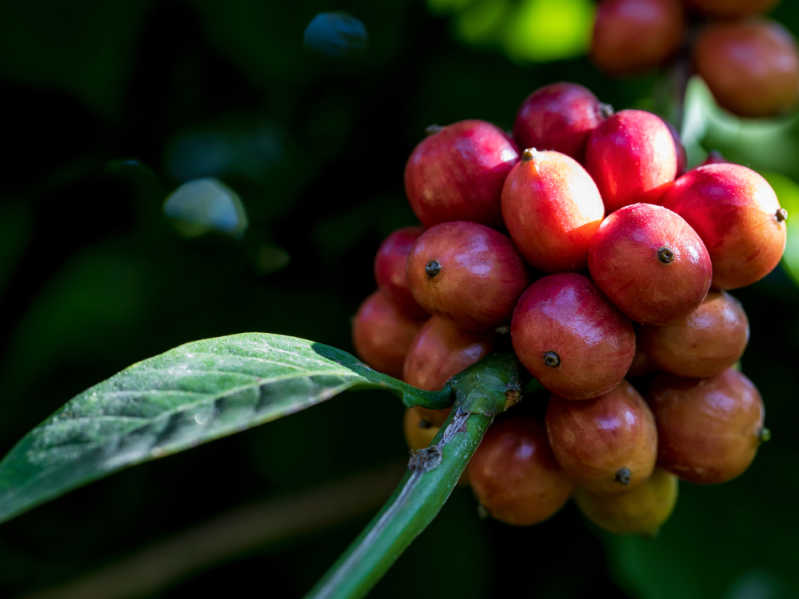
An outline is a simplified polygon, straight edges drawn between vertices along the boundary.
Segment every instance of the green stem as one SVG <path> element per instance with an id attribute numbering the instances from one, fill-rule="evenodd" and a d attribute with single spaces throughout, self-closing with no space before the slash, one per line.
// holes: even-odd
<path id="1" fill-rule="evenodd" d="M 436 516 L 454 488 L 495 415 L 503 409 L 508 393 L 519 393 L 518 373 L 515 361 L 507 356 L 492 356 L 453 379 L 452 386 L 457 395 L 454 408 L 430 446 L 412 455 L 406 474 L 390 499 L 339 559 L 309 593 L 306 599 L 350 599 L 364 596 L 377 582 L 402 553 Z"/>

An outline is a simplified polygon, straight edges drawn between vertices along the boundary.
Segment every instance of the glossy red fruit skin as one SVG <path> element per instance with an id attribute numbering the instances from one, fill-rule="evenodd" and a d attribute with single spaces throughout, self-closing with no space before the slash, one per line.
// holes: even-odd
<path id="1" fill-rule="evenodd" d="M 607 217 L 596 234 L 588 258 L 589 271 L 596 285 L 623 313 L 636 322 L 644 324 L 665 324 L 683 317 L 698 307 L 707 295 L 712 277 L 712 265 L 708 252 L 699 236 L 680 215 L 660 206 L 640 203 L 626 206 Z"/>
<path id="2" fill-rule="evenodd" d="M 494 333 L 473 333 L 461 330 L 449 319 L 439 316 L 433 316 L 424 325 L 414 339 L 407 353 L 403 370 L 403 380 L 416 387 L 427 390 L 441 390 L 451 377 L 477 362 L 488 354 L 493 347 Z"/>
<path id="3" fill-rule="evenodd" d="M 443 222 L 463 220 L 477 222 L 489 225 L 497 225 L 501 222 L 500 207 L 500 196 L 505 177 L 518 159 L 518 153 L 512 142 L 502 130 L 487 122 L 478 120 L 466 120 L 452 124 L 429 136 L 417 145 L 406 164 L 404 178 L 406 193 L 412 209 L 420 221 L 427 227 Z"/>
<path id="4" fill-rule="evenodd" d="M 622 493 L 646 481 L 653 472 L 657 454 L 657 432 L 653 415 L 643 398 L 628 382 L 624 381 L 606 395 L 587 401 L 568 401 L 553 396 L 548 405 L 546 416 L 546 426 L 550 445 L 558 462 L 572 481 L 591 492 L 605 494 Z"/>
<path id="5" fill-rule="evenodd" d="M 549 446 L 543 426 L 535 420 L 527 418 L 511 417 L 496 421 L 489 429 L 471 460 L 467 470 L 470 483 L 478 500 L 494 518 L 513 525 L 531 525 L 547 519 L 560 509 L 570 496 L 573 486 L 556 462 Z"/>
<path id="6" fill-rule="evenodd" d="M 413 298 L 408 286 L 407 275 L 407 258 L 414 243 L 423 230 L 421 227 L 406 227 L 397 230 L 390 234 L 382 243 L 376 255 L 374 263 L 374 273 L 378 287 L 384 289 L 397 303 L 402 305 L 408 313 L 415 316 L 424 317 L 425 313 Z"/>
<path id="7" fill-rule="evenodd" d="M 721 18 L 739 18 L 766 12 L 776 4 L 779 0 L 688 0 L 688 5 L 694 9 L 706 15 Z"/>
<path id="8" fill-rule="evenodd" d="M 379 289 L 368 297 L 360 306 L 353 321 L 353 340 L 356 352 L 361 359 L 374 369 L 398 378 L 402 376 L 404 362 L 407 351 L 424 322 L 407 315 L 399 305 L 395 303 L 385 291 Z"/>
<path id="9" fill-rule="evenodd" d="M 734 289 L 754 283 L 770 273 L 778 264 L 784 251 L 787 233 L 785 220 L 787 213 L 781 209 L 775 192 L 763 177 L 747 167 L 728 163 L 701 166 L 691 170 L 677 180 L 663 199 L 663 206 L 679 214 L 693 227 L 705 243 L 713 263 L 713 286 L 722 289 Z"/>
<path id="10" fill-rule="evenodd" d="M 639 110 L 623 110 L 608 118 L 597 127 L 588 139 L 586 153 L 586 168 L 594 179 L 601 193 L 607 212 L 611 212 L 626 205 L 637 202 L 657 203 L 660 197 L 677 175 L 681 163 L 675 140 L 667 124 L 655 114 Z"/>
<path id="11" fill-rule="evenodd" d="M 594 27 L 590 53 L 592 60 L 601 70 L 614 74 L 632 73 L 656 67 L 677 50 L 681 42 L 684 28 L 684 20 L 682 6 L 680 0 L 603 0 L 598 7 Z"/>
<path id="12" fill-rule="evenodd" d="M 759 445 L 765 412 L 760 394 L 748 378 L 731 367 L 719 375 L 706 379 L 686 379 L 668 375 L 659 375 L 654 380 L 647 396 L 657 423 L 659 444 L 658 465 L 685 480 L 702 484 L 722 483 L 736 477 L 746 470 L 753 460 Z"/>
<path id="13" fill-rule="evenodd" d="M 460 328 L 470 331 L 484 331 L 495 327 L 509 320 L 517 299 L 527 285 L 528 277 L 524 263 L 508 237 L 484 225 L 462 221 L 438 224 L 426 230 L 416 241 L 408 258 L 408 278 L 410 288 L 417 303 L 430 313 L 448 317 Z M 434 275 L 430 268 L 435 262 L 438 266 Z"/>
<path id="14" fill-rule="evenodd" d="M 543 277 L 531 285 L 521 297 L 514 311 L 511 326 L 511 341 L 517 357 L 527 369 L 545 388 L 565 399 L 584 400 L 605 394 L 621 383 L 631 364 L 635 353 L 635 335 L 632 323 L 611 305 L 586 276 L 574 273 L 561 273 Z"/>
<path id="15" fill-rule="evenodd" d="M 583 159 L 585 144 L 590 133 L 606 118 L 609 107 L 600 103 L 594 94 L 586 88 L 575 83 L 559 82 L 540 88 L 527 97 L 519 108 L 513 127 L 513 136 L 520 148 L 535 148 L 539 150 L 554 150 L 566 154 L 579 161 Z"/>
<path id="16" fill-rule="evenodd" d="M 639 331 L 638 342 L 658 370 L 689 378 L 708 378 L 719 374 L 736 363 L 742 356 L 749 338 L 749 326 L 746 314 L 740 303 L 724 291 L 711 291 L 700 306 L 685 317 L 663 327 L 645 326 Z"/>
<path id="17" fill-rule="evenodd" d="M 799 52 L 791 34 L 776 22 L 763 20 L 712 24 L 701 31 L 694 45 L 693 53 L 696 70 L 705 81 L 719 104 L 736 114 L 747 117 L 767 117 L 788 111 L 799 101 Z"/>
<path id="18" fill-rule="evenodd" d="M 586 263 L 588 248 L 604 216 L 604 205 L 593 179 L 576 160 L 560 152 L 525 150 L 521 161 L 512 169 L 505 182 L 502 194 L 502 207 L 503 219 L 516 246 L 530 265 L 545 272 L 583 269 Z"/>

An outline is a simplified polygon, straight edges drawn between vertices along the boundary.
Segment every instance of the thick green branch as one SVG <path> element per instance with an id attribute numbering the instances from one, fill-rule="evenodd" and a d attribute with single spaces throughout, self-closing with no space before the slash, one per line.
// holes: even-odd
<path id="1" fill-rule="evenodd" d="M 307 598 L 334 598 L 339 599 L 361 597 L 367 593 L 417 536 L 422 532 L 438 513 L 452 491 L 495 415 L 503 409 L 508 396 L 519 393 L 518 371 L 515 360 L 509 356 L 492 356 L 453 379 L 452 385 L 456 393 L 455 407 L 430 446 L 416 453 L 411 457 L 405 477 L 383 508 L 341 557 L 311 591 Z"/>

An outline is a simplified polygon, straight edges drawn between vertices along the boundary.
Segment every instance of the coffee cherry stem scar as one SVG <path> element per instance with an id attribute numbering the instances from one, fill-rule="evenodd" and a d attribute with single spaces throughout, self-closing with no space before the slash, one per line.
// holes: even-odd
<path id="1" fill-rule="evenodd" d="M 549 367 L 554 368 L 558 367 L 560 364 L 560 357 L 556 352 L 552 351 L 547 351 L 544 355 L 544 364 Z"/>
<path id="2" fill-rule="evenodd" d="M 788 211 L 784 208 L 780 208 L 776 211 L 775 215 L 776 219 L 778 222 L 782 222 L 787 221 L 788 215 Z"/>
<path id="3" fill-rule="evenodd" d="M 428 136 L 433 135 L 443 130 L 443 127 L 439 125 L 435 124 L 431 124 L 425 128 L 425 132 Z"/>
<path id="4" fill-rule="evenodd" d="M 614 477 L 614 481 L 623 485 L 629 485 L 631 478 L 632 474 L 629 468 L 623 467 L 616 472 Z"/>
<path id="5" fill-rule="evenodd" d="M 599 103 L 599 114 L 604 120 L 614 115 L 615 113 L 613 106 L 607 103 Z"/>
<path id="6" fill-rule="evenodd" d="M 440 263 L 436 260 L 431 260 L 426 264 L 425 268 L 425 272 L 428 277 L 432 278 L 439 274 L 441 267 Z"/>
<path id="7" fill-rule="evenodd" d="M 534 160 L 538 152 L 537 148 L 527 148 L 522 151 L 521 160 L 524 162 L 528 162 Z"/>
<path id="8" fill-rule="evenodd" d="M 672 250 L 666 247 L 662 247 L 657 251 L 658 258 L 662 263 L 667 264 L 673 262 L 674 258 L 675 258 L 674 253 Z"/>
<path id="9" fill-rule="evenodd" d="M 766 443 L 771 440 L 771 432 L 769 428 L 763 427 L 760 431 L 758 435 L 758 440 L 760 444 Z"/>

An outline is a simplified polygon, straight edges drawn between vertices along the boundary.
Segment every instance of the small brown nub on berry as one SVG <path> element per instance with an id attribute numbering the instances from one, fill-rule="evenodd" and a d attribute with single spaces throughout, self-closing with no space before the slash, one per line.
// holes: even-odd
<path id="1" fill-rule="evenodd" d="M 552 351 L 545 352 L 543 357 L 545 365 L 551 368 L 557 368 L 560 364 L 560 357 L 556 352 Z"/>
<path id="2" fill-rule="evenodd" d="M 771 440 L 771 434 L 770 429 L 763 427 L 760 431 L 758 435 L 758 439 L 761 444 L 767 442 Z"/>
<path id="3" fill-rule="evenodd" d="M 425 128 L 425 133 L 428 135 L 432 135 L 441 131 L 444 128 L 441 126 L 436 124 L 432 124 Z"/>
<path id="4" fill-rule="evenodd" d="M 675 258 L 674 253 L 672 250 L 666 247 L 661 247 L 657 253 L 658 258 L 662 263 L 667 264 L 673 262 L 674 258 Z"/>
<path id="5" fill-rule="evenodd" d="M 420 419 L 420 420 L 418 424 L 419 428 L 424 429 L 428 429 L 432 427 L 433 425 L 431 422 L 425 419 Z"/>
<path id="6" fill-rule="evenodd" d="M 786 209 L 782 208 L 780 208 L 776 211 L 775 216 L 778 222 L 782 222 L 786 221 L 788 217 L 788 213 Z"/>
<path id="7" fill-rule="evenodd" d="M 606 119 L 614 115 L 615 111 L 612 105 L 605 103 L 600 103 L 598 108 L 599 114 L 601 118 Z"/>
<path id="8" fill-rule="evenodd" d="M 521 160 L 524 162 L 532 161 L 535 158 L 537 151 L 535 148 L 527 148 L 522 151 Z"/>
<path id="9" fill-rule="evenodd" d="M 441 267 L 440 263 L 436 260 L 431 260 L 426 264 L 425 269 L 426 275 L 430 278 L 432 278 L 439 274 Z"/>
<path id="10" fill-rule="evenodd" d="M 477 509 L 478 517 L 481 519 L 487 519 L 490 515 L 488 511 L 482 504 L 478 504 Z"/>
<path id="11" fill-rule="evenodd" d="M 623 467 L 616 472 L 614 477 L 614 481 L 626 486 L 629 485 L 631 478 L 631 472 L 629 468 Z"/>

